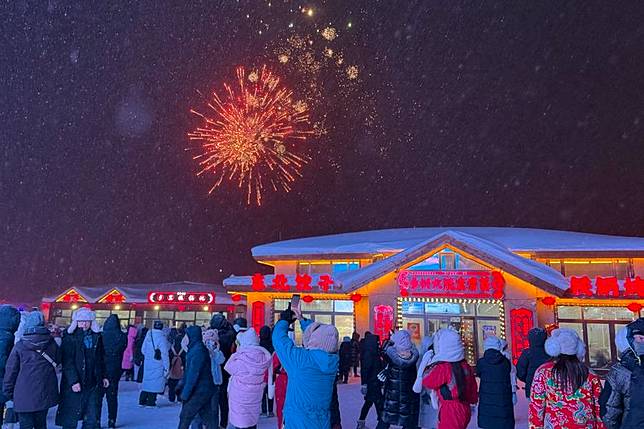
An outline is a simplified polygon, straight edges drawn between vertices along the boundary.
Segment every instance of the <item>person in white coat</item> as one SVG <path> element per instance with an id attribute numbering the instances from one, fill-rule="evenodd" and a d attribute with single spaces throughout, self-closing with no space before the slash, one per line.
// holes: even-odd
<path id="1" fill-rule="evenodd" d="M 436 394 L 434 391 L 427 389 L 422 386 L 422 380 L 427 374 L 434 355 L 433 336 L 429 335 L 424 337 L 421 343 L 421 359 L 418 368 L 417 377 L 413 387 L 414 392 L 420 394 L 420 402 L 418 427 L 426 429 L 436 429 L 438 422 L 438 402 Z"/>
<path id="2" fill-rule="evenodd" d="M 166 336 L 163 331 L 163 323 L 160 321 L 155 321 L 152 329 L 148 331 L 142 345 L 142 354 L 144 355 L 145 361 L 142 386 L 142 390 L 139 399 L 139 406 L 144 407 L 156 407 L 156 395 L 164 393 L 170 368 L 169 353 L 170 346 Z"/>

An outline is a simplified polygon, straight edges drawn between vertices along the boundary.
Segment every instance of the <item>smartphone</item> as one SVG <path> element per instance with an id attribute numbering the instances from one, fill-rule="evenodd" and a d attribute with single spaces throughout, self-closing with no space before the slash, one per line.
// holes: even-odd
<path id="1" fill-rule="evenodd" d="M 300 302 L 300 295 L 298 294 L 293 294 L 292 297 L 290 304 L 290 309 L 291 309 L 295 308 L 299 310 Z"/>

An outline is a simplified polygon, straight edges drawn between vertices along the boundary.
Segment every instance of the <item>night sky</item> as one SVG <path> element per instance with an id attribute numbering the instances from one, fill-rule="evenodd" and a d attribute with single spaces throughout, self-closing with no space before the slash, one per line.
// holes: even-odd
<path id="1" fill-rule="evenodd" d="M 474 226 L 524 226 L 644 236 L 644 48 L 644 5 L 640 2 L 466 2 L 345 0 L 284 3 L 280 0 L 179 2 L 171 1 L 70 1 L 2 2 L 0 41 L 0 130 L 2 167 L 0 181 L 0 297 L 11 301 L 35 299 L 72 285 L 114 282 L 219 281 L 231 274 L 251 274 L 259 269 L 250 256 L 251 246 L 286 238 L 378 228 L 451 225 Z M 199 94 L 219 90 L 238 65 L 273 64 L 272 45 L 292 34 L 311 34 L 329 24 L 336 29 L 345 60 L 359 68 L 359 80 L 349 93 L 326 72 L 314 114 L 325 121 L 327 133 L 306 143 L 310 161 L 290 193 L 267 193 L 261 207 L 247 206 L 244 192 L 227 182 L 209 197 L 212 179 L 197 176 L 186 135 L 200 123 L 189 111 L 205 102 Z M 296 90 L 303 84 L 296 74 L 283 74 L 283 82 Z M 313 9 L 312 17 L 300 12 L 302 7 Z"/>

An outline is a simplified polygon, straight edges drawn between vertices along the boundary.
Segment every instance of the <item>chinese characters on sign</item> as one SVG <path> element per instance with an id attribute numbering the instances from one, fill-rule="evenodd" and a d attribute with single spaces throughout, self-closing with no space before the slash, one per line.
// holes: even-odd
<path id="1" fill-rule="evenodd" d="M 576 297 L 635 297 L 644 298 L 644 279 L 638 277 L 626 279 L 623 283 L 624 287 L 621 291 L 617 277 L 596 277 L 594 284 L 587 275 L 582 277 L 570 277 L 570 293 Z"/>
<path id="2" fill-rule="evenodd" d="M 511 339 L 512 337 L 512 355 L 513 363 L 516 364 L 522 352 L 529 347 L 529 331 L 533 328 L 534 320 L 532 311 L 526 308 L 518 308 L 510 310 Z"/>
<path id="3" fill-rule="evenodd" d="M 206 305 L 214 303 L 215 299 L 214 293 L 206 292 L 150 292 L 148 296 L 148 302 L 155 304 L 172 304 L 176 303 L 181 304 L 185 304 Z"/>
<path id="4" fill-rule="evenodd" d="M 398 282 L 402 296 L 435 296 L 481 298 L 492 298 L 499 299 L 503 298 L 505 281 L 502 274 L 496 271 L 424 271 L 402 270 L 398 276 Z"/>
<path id="5" fill-rule="evenodd" d="M 273 291 L 288 292 L 294 290 L 294 291 L 305 292 L 313 291 L 313 280 L 311 276 L 307 274 L 297 274 L 295 277 L 295 285 L 289 285 L 287 276 L 283 274 L 277 274 L 273 276 L 272 282 L 268 285 L 266 284 L 264 275 L 260 274 L 254 274 L 252 277 L 252 291 L 265 291 L 269 286 Z M 324 274 L 320 275 L 316 285 L 319 290 L 323 292 L 328 292 L 335 283 L 329 274 Z"/>

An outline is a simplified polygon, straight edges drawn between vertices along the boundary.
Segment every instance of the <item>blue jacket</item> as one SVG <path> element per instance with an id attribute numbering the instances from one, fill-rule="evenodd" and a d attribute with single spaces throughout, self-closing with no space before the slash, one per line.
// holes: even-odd
<path id="1" fill-rule="evenodd" d="M 339 358 L 337 354 L 331 354 L 321 350 L 310 350 L 296 346 L 288 336 L 288 322 L 281 320 L 275 324 L 272 338 L 274 347 L 278 357 L 289 378 L 287 387 L 286 398 L 283 412 L 286 429 L 330 429 L 330 407 L 335 379 L 338 369 Z M 303 321 L 301 325 L 304 332 L 311 321 Z"/>
<path id="2" fill-rule="evenodd" d="M 202 340 L 202 335 L 201 328 L 197 326 L 191 326 L 187 328 L 186 333 L 189 339 L 188 350 L 186 357 L 186 365 L 183 380 L 183 387 L 181 397 L 182 401 L 188 401 L 192 399 L 200 399 L 209 398 L 213 393 L 215 388 L 213 383 L 209 353 Z"/>

